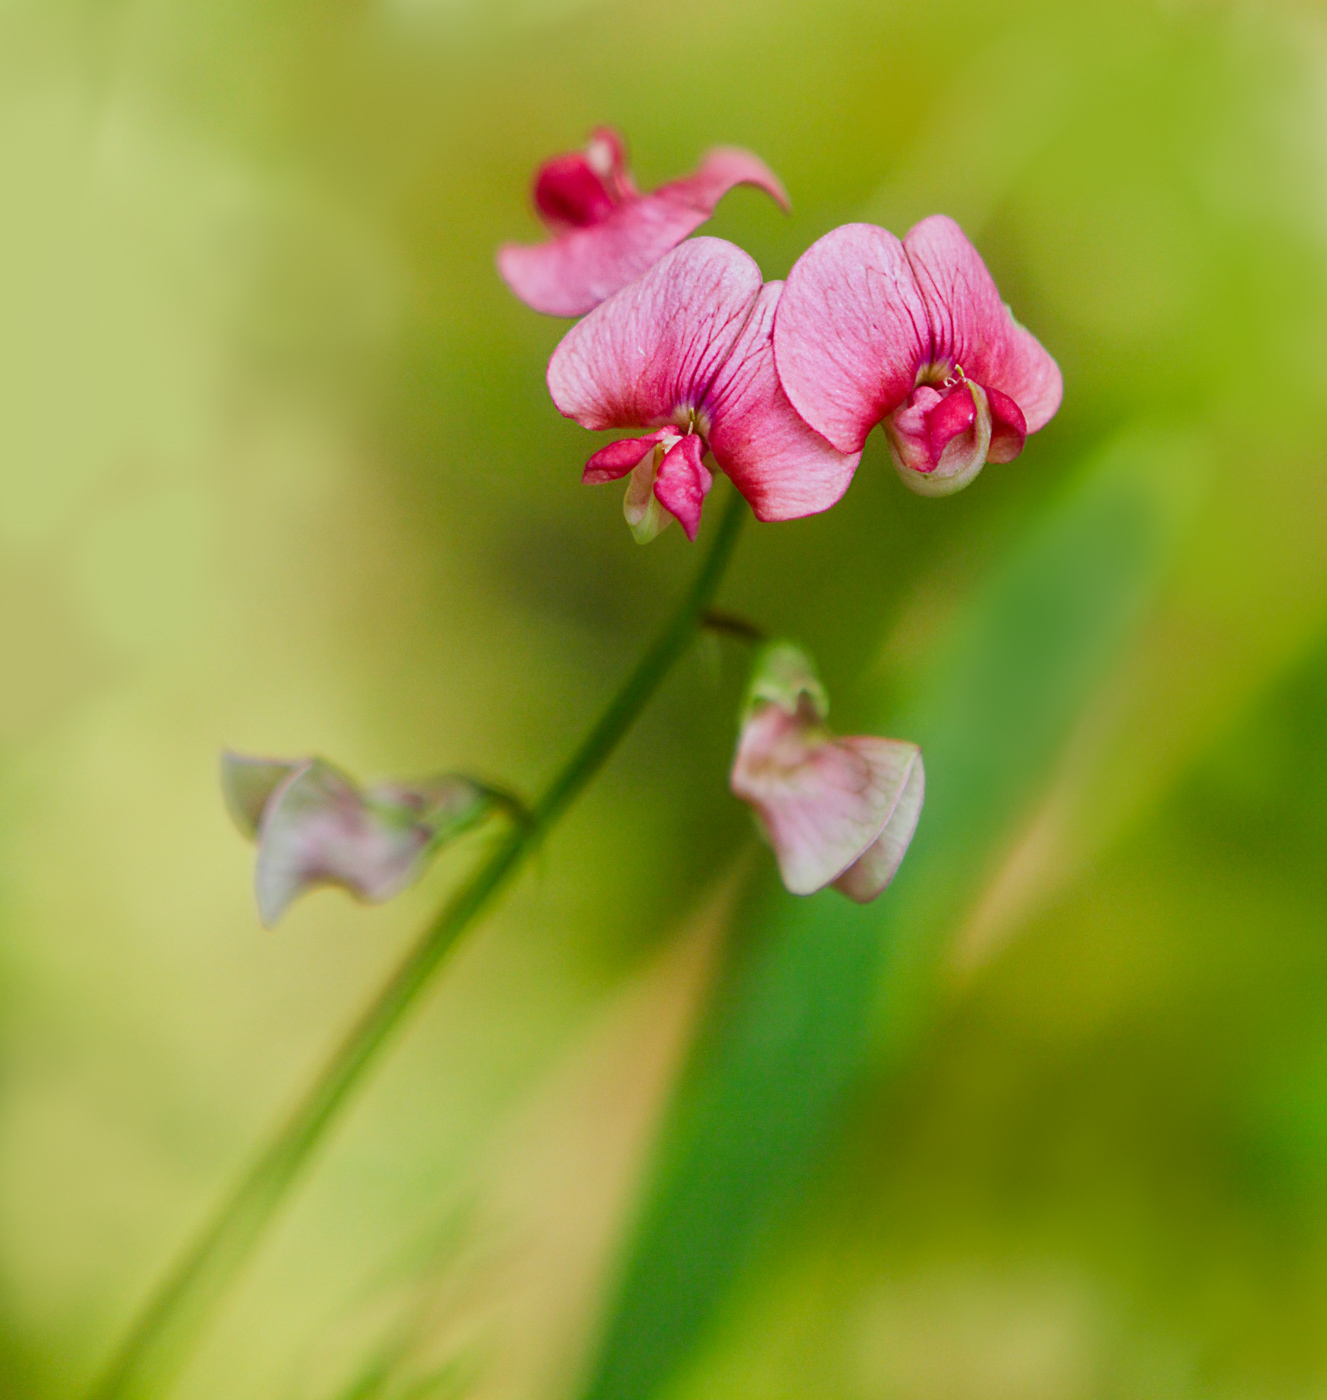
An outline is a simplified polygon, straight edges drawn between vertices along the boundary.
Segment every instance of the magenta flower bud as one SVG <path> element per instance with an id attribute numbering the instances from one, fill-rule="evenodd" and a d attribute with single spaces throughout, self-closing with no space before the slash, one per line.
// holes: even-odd
<path id="1" fill-rule="evenodd" d="M 554 237 L 540 245 L 504 244 L 496 256 L 500 273 L 516 296 L 537 311 L 560 316 L 581 316 L 638 277 L 708 220 L 721 198 L 739 183 L 762 188 L 787 211 L 789 202 L 780 181 L 758 158 L 743 149 L 723 147 L 708 152 L 695 174 L 665 185 L 650 194 L 638 192 L 626 163 L 626 148 L 618 132 L 600 127 L 583 152 L 554 157 L 538 171 L 533 189 L 533 204 Z"/>
<path id="2" fill-rule="evenodd" d="M 775 642 L 764 649 L 756 662 L 730 782 L 733 793 L 752 806 L 777 858 L 783 882 L 792 894 L 807 895 L 831 885 L 861 904 L 874 900 L 891 882 L 914 835 L 924 798 L 924 771 L 919 747 L 907 742 L 870 736 L 834 737 L 825 725 L 828 700 L 808 655 L 789 642 Z"/>
<path id="3" fill-rule="evenodd" d="M 987 462 L 1003 464 L 1019 456 L 1027 435 L 1042 428 L 1057 412 L 1064 390 L 1058 365 L 1031 334 L 1014 320 L 977 251 L 951 219 L 934 215 L 918 223 L 901 242 L 886 230 L 867 224 L 844 225 L 821 238 L 792 267 L 773 333 L 778 373 L 791 402 L 806 422 L 842 452 L 860 452 L 872 427 L 883 423 L 894 463 L 905 484 L 921 495 L 948 495 L 968 484 Z"/>
<path id="4" fill-rule="evenodd" d="M 251 758 L 227 752 L 222 755 L 221 776 L 227 807 L 241 832 L 259 843 L 254 886 L 263 925 L 272 928 L 297 896 L 321 885 L 338 885 L 366 903 L 384 902 L 418 880 L 441 845 L 478 822 L 493 804 L 493 794 L 467 777 L 449 774 L 409 784 L 380 783 L 362 789 L 322 759 L 280 760 Z"/>
<path id="5" fill-rule="evenodd" d="M 696 538 L 703 502 L 713 482 L 706 458 L 728 475 L 762 521 L 791 519 L 829 509 L 845 492 L 860 454 L 841 454 L 799 417 L 781 388 L 775 368 L 772 334 L 782 283 L 763 283 L 759 267 L 749 255 L 724 240 L 700 236 L 671 251 L 643 276 L 591 312 L 567 333 L 550 359 L 547 377 L 550 392 L 559 411 L 590 429 L 645 429 L 645 435 L 614 442 L 589 457 L 582 480 L 595 484 L 631 475 L 624 510 L 637 539 L 648 540 L 677 518 L 690 540 Z"/>

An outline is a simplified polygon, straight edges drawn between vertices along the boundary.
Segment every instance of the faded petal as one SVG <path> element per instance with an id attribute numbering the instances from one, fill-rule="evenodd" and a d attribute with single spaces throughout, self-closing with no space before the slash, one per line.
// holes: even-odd
<path id="1" fill-rule="evenodd" d="M 758 519 L 772 521 L 800 518 L 828 509 L 844 495 L 860 457 L 860 452 L 841 453 L 799 416 L 781 386 L 774 360 L 773 329 L 783 284 L 778 281 L 765 284 L 738 338 L 710 388 L 704 407 L 712 424 L 708 440 L 716 461 L 750 504 Z"/>
<path id="2" fill-rule="evenodd" d="M 742 330 L 762 286 L 760 270 L 750 255 L 722 240 L 702 236 L 677 247 L 641 278 L 595 309 L 569 330 L 549 360 L 548 387 L 558 410 L 587 428 L 658 427 L 670 422 L 685 423 L 688 413 L 699 405 Z"/>
<path id="3" fill-rule="evenodd" d="M 696 539 L 704 498 L 712 487 L 712 475 L 703 464 L 704 444 L 697 434 L 692 433 L 681 438 L 662 458 L 653 487 L 655 498 L 681 525 L 689 540 Z"/>
<path id="4" fill-rule="evenodd" d="M 784 188 L 768 167 L 751 153 L 737 148 L 719 148 L 707 154 L 697 172 L 644 195 L 637 193 L 625 165 L 625 151 L 618 133 L 601 127 L 583 154 L 559 157 L 543 166 L 536 181 L 535 204 L 558 236 L 540 245 L 505 244 L 498 252 L 498 268 L 513 292 L 535 310 L 561 316 L 581 316 L 639 277 L 710 218 L 719 200 L 738 183 L 764 188 L 785 210 L 789 206 Z"/>
<path id="5" fill-rule="evenodd" d="M 871 429 L 904 401 L 915 386 L 917 369 L 929 359 L 930 339 L 926 309 L 902 244 L 894 235 L 873 225 L 861 223 L 838 227 L 818 240 L 794 265 L 779 303 L 774 330 L 774 346 L 779 378 L 797 413 L 841 452 L 859 454 Z"/>
<path id="6" fill-rule="evenodd" d="M 881 833 L 859 858 L 834 882 L 835 888 L 859 903 L 868 903 L 880 894 L 892 881 L 912 840 L 924 801 L 924 769 L 920 751 L 916 746 L 899 741 L 862 737 L 839 741 L 855 747 L 867 758 L 864 746 L 870 746 L 875 752 L 866 760 L 874 764 L 878 782 L 885 786 L 897 786 L 898 796 Z"/>
<path id="7" fill-rule="evenodd" d="M 385 783 L 363 791 L 326 761 L 314 759 L 296 767 L 270 795 L 259 826 L 255 886 L 260 917 L 271 928 L 300 893 L 323 884 L 338 885 L 367 902 L 381 902 L 399 893 L 423 873 L 427 858 L 442 840 L 474 823 L 489 806 L 488 794 L 465 777 L 449 775 L 415 784 Z"/>
<path id="8" fill-rule="evenodd" d="M 960 366 L 967 377 L 1012 399 L 1025 419 L 1025 433 L 1037 431 L 1055 415 L 1062 397 L 1062 379 L 1058 365 L 1031 334 L 1013 319 L 980 255 L 954 220 L 938 214 L 922 220 L 904 237 L 903 246 L 926 308 L 931 340 L 930 362 Z"/>
<path id="9" fill-rule="evenodd" d="M 308 763 L 306 759 L 289 760 L 246 756 L 225 749 L 221 755 L 220 776 L 223 796 L 227 810 L 237 828 L 250 840 L 256 837 L 264 810 L 274 791 L 294 772 Z"/>
<path id="10" fill-rule="evenodd" d="M 758 708 L 744 726 L 731 776 L 732 791 L 755 808 L 776 855 L 784 885 L 794 894 L 811 894 L 844 876 L 884 834 L 908 784 L 918 753 L 916 746 L 886 739 L 832 739 L 805 708 L 792 716 L 776 703 Z M 861 898 L 887 866 L 892 847 L 887 841 L 884 856 L 870 860 L 860 876 L 847 879 L 845 890 L 852 898 Z M 897 829 L 903 849 L 912 833 L 904 820 Z"/>

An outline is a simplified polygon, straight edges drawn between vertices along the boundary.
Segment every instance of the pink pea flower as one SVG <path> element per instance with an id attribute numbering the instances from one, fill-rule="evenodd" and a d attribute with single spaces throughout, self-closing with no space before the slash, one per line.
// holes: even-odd
<path id="1" fill-rule="evenodd" d="M 860 904 L 870 902 L 891 883 L 914 834 L 924 799 L 924 771 L 919 747 L 907 742 L 870 736 L 834 737 L 824 724 L 829 703 L 807 654 L 788 642 L 777 642 L 766 648 L 757 662 L 730 781 L 733 794 L 752 806 L 775 852 L 784 884 L 793 894 L 808 895 L 830 884 Z"/>
<path id="2" fill-rule="evenodd" d="M 713 482 L 706 455 L 731 478 L 761 520 L 787 520 L 826 510 L 844 494 L 861 453 L 840 453 L 798 416 L 781 388 L 775 368 L 771 334 L 782 283 L 763 284 L 760 269 L 749 255 L 724 240 L 701 236 L 677 247 L 642 277 L 599 306 L 569 331 L 550 358 L 547 380 L 559 411 L 589 429 L 644 428 L 646 435 L 614 442 L 590 457 L 582 480 L 596 484 L 631 475 L 623 511 L 637 539 L 645 543 L 676 517 L 690 540 L 695 538 L 703 502 Z"/>
<path id="3" fill-rule="evenodd" d="M 583 152 L 556 157 L 540 168 L 534 184 L 533 202 L 553 236 L 541 245 L 504 244 L 497 255 L 500 273 L 516 296 L 537 311 L 560 316 L 580 316 L 634 280 L 709 219 L 721 198 L 740 183 L 764 189 L 786 211 L 790 206 L 782 184 L 763 162 L 746 150 L 726 146 L 709 151 L 694 174 L 669 183 L 649 194 L 637 191 L 627 164 L 625 145 L 616 131 L 599 127 Z"/>
<path id="4" fill-rule="evenodd" d="M 270 929 L 299 894 L 321 885 L 338 885 L 365 902 L 387 901 L 419 878 L 442 843 L 478 822 L 491 805 L 491 795 L 477 783 L 458 775 L 446 775 L 412 784 L 382 783 L 362 789 L 323 759 L 286 760 L 251 758 L 227 752 L 222 756 L 222 789 L 230 815 L 243 834 L 258 842 L 255 888 L 261 921 Z"/>
<path id="5" fill-rule="evenodd" d="M 845 224 L 821 238 L 794 264 L 780 306 L 774 335 L 778 371 L 787 394 L 804 419 L 843 452 L 860 451 L 872 426 L 883 422 L 893 460 L 905 484 L 922 495 L 947 495 L 970 483 L 986 462 L 1007 463 L 1021 452 L 1026 436 L 1044 426 L 1060 407 L 1063 385 L 1058 365 L 1004 304 L 979 254 L 953 220 L 939 215 L 922 220 L 900 242 L 891 232 L 869 224 Z"/>

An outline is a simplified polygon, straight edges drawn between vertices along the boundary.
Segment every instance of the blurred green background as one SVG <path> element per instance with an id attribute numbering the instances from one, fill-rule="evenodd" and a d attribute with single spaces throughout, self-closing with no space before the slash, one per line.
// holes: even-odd
<path id="1" fill-rule="evenodd" d="M 468 941 L 345 1119 L 179 1382 L 180 1396 L 286 1400 L 421 1396 L 929 1400 L 1323 1396 L 1327 1376 L 1327 15 L 1293 3 L 688 0 L 650 5 L 585 0 L 3 0 L 0 43 L 0 1395 L 70 1397 L 86 1384 L 149 1288 L 477 850 L 472 842 L 385 908 L 319 893 L 265 934 L 250 899 L 251 851 L 227 825 L 215 783 L 217 749 L 325 754 L 363 777 L 465 767 L 533 791 L 578 740 L 699 558 L 676 530 L 642 551 L 624 529 L 618 491 L 579 486 L 592 438 L 555 414 L 541 376 L 563 327 L 516 304 L 492 269 L 499 241 L 537 236 L 526 195 L 534 166 L 607 120 L 623 128 L 645 187 L 686 171 L 709 144 L 747 144 L 785 179 L 795 214 L 737 190 L 705 231 L 740 241 L 773 278 L 836 222 L 868 217 L 899 232 L 934 210 L 961 220 L 1017 313 L 1062 363 L 1065 407 L 1023 454 L 948 501 L 911 497 L 874 439 L 845 501 L 824 518 L 749 529 L 721 598 L 817 653 L 842 731 L 882 726 L 926 744 L 931 800 L 900 884 L 860 920 L 835 896 L 787 900 L 725 783 L 745 659 L 725 642 L 700 645 L 500 908 Z"/>

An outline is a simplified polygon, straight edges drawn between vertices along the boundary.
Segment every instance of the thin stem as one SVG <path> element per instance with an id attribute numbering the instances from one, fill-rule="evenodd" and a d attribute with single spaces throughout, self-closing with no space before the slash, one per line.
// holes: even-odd
<path id="1" fill-rule="evenodd" d="M 306 1095 L 260 1153 L 146 1305 L 89 1395 L 89 1400 L 122 1400 L 126 1397 L 162 1396 L 201 1330 L 369 1066 L 464 931 L 515 873 L 611 754 L 696 633 L 699 617 L 714 595 L 737 542 L 746 509 L 741 496 L 733 490 L 701 567 L 674 613 L 594 727 L 531 810 L 528 821 L 516 823 L 486 861 L 441 910 L 337 1048 Z"/>

